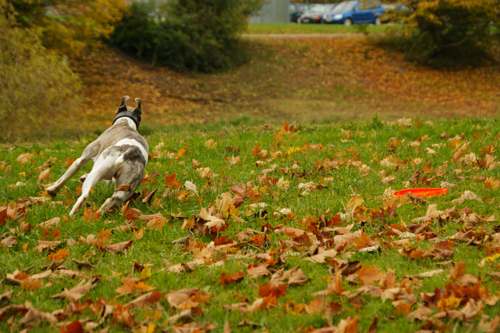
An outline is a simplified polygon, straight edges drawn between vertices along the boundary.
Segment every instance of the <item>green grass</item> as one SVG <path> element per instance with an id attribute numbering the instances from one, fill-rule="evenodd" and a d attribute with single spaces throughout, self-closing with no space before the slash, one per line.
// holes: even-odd
<path id="1" fill-rule="evenodd" d="M 343 34 L 348 33 L 361 33 L 360 25 L 347 26 L 335 24 L 301 24 L 289 23 L 287 24 L 249 24 L 247 33 L 250 34 L 318 34 L 325 33 L 323 34 L 339 33 Z M 385 32 L 389 26 L 385 25 L 378 26 L 372 25 L 368 25 L 367 32 Z"/>
<path id="2" fill-rule="evenodd" d="M 158 172 L 157 182 L 144 185 L 140 189 L 156 190 L 161 207 L 134 201 L 129 205 L 145 214 L 161 213 L 171 221 L 161 229 L 150 229 L 141 221 L 136 222 L 144 231 L 144 237 L 133 242 L 132 247 L 122 254 L 112 254 L 100 251 L 80 240 L 126 223 L 125 218 L 118 212 L 106 215 L 101 220 L 88 223 L 82 217 L 82 211 L 75 219 L 60 223 L 61 240 L 72 239 L 78 242 L 74 245 L 60 245 L 70 251 L 65 266 L 77 271 L 72 259 L 88 261 L 100 260 L 84 274 L 100 276 L 102 280 L 79 300 L 83 304 L 87 298 L 95 302 L 102 297 L 109 304 L 124 304 L 140 295 L 137 291 L 127 296 L 117 297 L 115 289 L 121 286 L 121 278 L 114 276 L 114 272 L 139 278 L 141 274 L 133 270 L 134 263 L 152 264 L 152 275 L 144 283 L 154 286 L 162 293 L 196 287 L 214 294 L 209 305 L 201 305 L 204 315 L 195 317 L 196 321 L 217 325 L 215 332 L 222 332 L 225 322 L 229 321 L 233 331 L 252 332 L 251 327 L 237 328 L 236 324 L 245 319 L 265 325 L 259 331 L 280 332 L 296 332 L 301 327 L 324 327 L 329 320 L 318 315 L 295 314 L 286 310 L 285 304 L 292 301 L 297 305 L 308 303 L 316 298 L 313 293 L 326 289 L 330 279 L 328 265 L 307 261 L 308 246 L 282 253 L 286 258 L 285 270 L 299 265 L 311 281 L 303 286 L 287 288 L 287 294 L 277 300 L 278 307 L 246 314 L 224 310 L 223 305 L 240 302 L 232 295 L 237 294 L 248 297 L 251 303 L 258 298 L 258 284 L 265 285 L 271 278 L 266 277 L 255 280 L 247 276 L 239 283 L 219 286 L 220 274 L 247 270 L 246 266 L 258 259 L 227 259 L 222 266 L 211 268 L 199 265 L 193 272 L 178 274 L 159 270 L 168 266 L 164 260 L 174 264 L 191 262 L 194 257 L 181 246 L 171 244 L 174 240 L 189 235 L 199 243 L 209 244 L 214 239 L 181 228 L 183 220 L 170 219 L 170 213 L 180 213 L 191 219 L 204 208 L 214 205 L 221 194 L 230 191 L 231 185 L 247 183 L 250 190 L 259 190 L 268 212 L 265 219 L 244 213 L 252 202 L 247 199 L 238 211 L 244 223 L 225 218 L 229 225 L 228 229 L 218 235 L 234 239 L 235 233 L 249 228 L 260 231 L 264 223 L 304 229 L 300 222 L 305 217 L 331 216 L 342 212 L 354 193 L 363 197 L 366 207 L 380 210 L 384 202 L 381 196 L 390 185 L 393 190 L 404 189 L 403 184 L 425 163 L 434 170 L 448 162 L 448 167 L 443 176 L 422 172 L 422 176 L 436 177 L 429 187 L 438 187 L 442 180 L 459 185 L 446 195 L 427 199 L 441 210 L 453 207 L 451 200 L 459 197 L 466 189 L 492 201 L 469 201 L 456 205 L 458 210 L 468 207 L 479 215 L 498 217 L 498 190 L 486 187 L 473 176 L 500 178 L 500 168 L 484 169 L 478 166 L 451 162 L 454 151 L 450 141 L 440 137 L 444 131 L 449 136 L 462 135 L 461 142 L 471 142 L 466 154 L 475 153 L 479 159 L 485 156 L 481 151 L 485 146 L 496 145 L 500 124 L 494 119 L 468 119 L 437 121 L 431 124 L 414 121 L 415 126 L 401 128 L 396 123 L 388 124 L 376 119 L 362 122 L 336 122 L 325 124 L 297 126 L 298 131 L 279 136 L 280 126 L 255 125 L 262 121 L 243 118 L 233 122 L 165 128 L 159 132 L 149 127 L 147 137 L 152 155 L 153 148 L 163 141 L 164 146 L 157 158 L 150 160 L 146 171 L 151 177 Z M 77 141 L 28 144 L 4 147 L 0 161 L 0 206 L 15 202 L 24 197 L 38 197 L 43 189 L 37 182 L 39 168 L 50 156 L 57 159 L 51 169 L 51 183 L 63 174 L 66 157 L 77 158 L 94 136 Z M 26 216 L 19 221 L 8 220 L 0 229 L 2 239 L 14 233 L 18 243 L 10 248 L 0 248 L 1 273 L 5 274 L 35 266 L 27 273 L 34 274 L 42 272 L 40 267 L 48 263 L 47 254 L 36 251 L 37 241 L 45 237 L 37 225 L 52 218 L 66 216 L 75 200 L 79 174 L 90 171 L 92 165 L 87 165 L 80 173 L 67 183 L 66 188 L 55 200 L 66 204 L 41 204 L 28 208 Z M 363 293 L 364 307 L 357 309 L 343 296 L 326 296 L 327 300 L 342 303 L 343 311 L 331 318 L 334 325 L 349 316 L 357 316 L 360 331 L 366 332 L 375 316 L 379 319 L 379 332 L 413 332 L 421 328 L 420 322 L 409 323 L 405 316 L 396 315 L 390 300 L 384 302 Z M 437 269 L 433 259 L 409 259 L 397 253 L 397 248 L 383 247 L 383 251 L 370 254 L 357 252 L 356 247 L 347 247 L 339 257 L 359 261 L 365 265 L 393 271 L 399 284 L 404 276 Z M 79 279 L 48 277 L 43 280 L 41 287 L 31 292 L 4 282 L 3 290 L 15 292 L 10 304 L 22 304 L 28 300 L 37 309 L 49 312 L 66 308 L 68 301 L 48 298 L 77 284 Z M 389 224 L 410 225 L 412 219 L 426 214 L 427 206 L 406 202 L 396 209 L 397 216 L 365 221 L 342 222 L 341 227 L 355 222 L 353 231 L 362 230 L 381 243 L 390 243 L 400 238 L 380 235 Z M 498 282 L 486 273 L 492 270 L 491 265 L 481 268 L 477 265 L 486 255 L 485 248 L 456 243 L 453 262 L 465 262 L 467 274 L 480 275 L 491 294 L 500 292 Z M 163 317 L 152 321 L 153 311 L 146 309 L 131 309 L 137 322 L 154 322 L 161 330 L 171 327 L 164 319 L 178 313 L 162 298 L 160 308 L 153 306 Z M 372 169 L 365 178 L 354 165 L 339 164 L 339 169 L 319 170 L 315 167 L 317 161 L 353 158 L 353 152 Z M 178 201 L 177 192 L 187 190 L 170 188 L 170 193 L 165 195 L 165 172 L 172 174 L 181 182 L 190 181 L 197 186 L 199 196 L 192 193 L 184 200 Z M 420 303 L 420 292 L 431 293 L 451 282 L 448 278 L 449 267 L 445 267 L 445 273 L 421 281 L 421 287 L 411 289 Z M 458 217 L 442 223 L 433 220 L 430 229 L 442 238 L 452 236 L 465 225 Z M 237 253 L 260 252 L 280 249 L 278 240 L 290 240 L 288 236 L 272 233 L 268 247 L 243 246 Z M 88 199 L 95 206 L 99 206 L 114 192 L 112 187 L 100 182 Z M 264 150 L 284 153 L 282 157 L 264 159 L 265 165 L 258 167 L 251 150 L 257 144 Z M 457 332 L 470 331 L 479 324 L 480 317 L 468 323 L 444 318 L 444 322 Z M 267 173 L 268 177 L 291 182 L 287 189 L 258 182 L 263 169 L 275 169 Z M 194 158 L 217 175 L 207 180 L 191 165 Z M 323 183 L 329 187 L 308 193 L 298 189 L 299 183 Z M 388 156 L 408 163 L 395 169 L 382 166 L 380 161 Z M 133 239 L 132 232 L 113 232 L 109 244 Z M 88 318 L 98 322 L 97 318 L 86 307 L 81 315 L 72 314 L 65 321 Z M 129 329 L 108 319 L 99 328 L 110 327 L 110 333 Z M 30 164 L 22 165 L 14 160 L 22 153 L 35 152 Z M 275 217 L 272 213 L 288 207 L 296 216 L 292 218 Z M 42 320 L 34 326 L 39 332 L 53 332 L 54 328 Z M 500 311 L 500 305 L 485 306 L 484 313 L 493 317 Z M 388 152 L 389 138 L 398 138 L 402 144 L 394 151 Z M 480 222 L 478 226 L 491 235 L 496 223 Z M 170 152 L 175 154 L 186 145 L 188 151 L 179 159 L 169 158 Z M 382 183 L 381 170 L 396 178 L 389 184 Z M 9 330 L 8 316 L 0 319 L 0 330 Z M 421 241 L 414 244 L 428 250 L 434 246 L 430 241 Z M 305 149 L 306 142 L 312 145 L 322 144 L 324 148 L 318 151 Z M 29 224 L 35 228 L 24 232 L 15 231 L 22 224 Z M 206 148 L 205 142 L 211 138 L 218 144 L 215 149 Z M 344 281 L 343 287 L 354 293 L 358 287 Z M 239 155 L 240 161 L 233 166 L 225 159 Z M 411 166 L 411 159 L 423 158 L 420 166 Z M 463 181 L 456 178 L 455 169 L 462 169 Z M 421 144 L 417 151 L 408 144 L 419 140 Z M 435 149 L 437 156 L 426 154 L 426 147 Z M 299 167 L 294 173 L 282 171 L 295 165 Z M 13 321 L 18 324 L 24 315 L 16 314 Z M 10 186 L 19 182 L 26 184 L 15 189 Z M 22 252 L 22 246 L 27 243 L 27 252 Z M 10 303 L 3 300 L 0 309 Z M 489 239 L 485 246 L 493 247 Z M 351 131 L 350 138 L 344 132 Z M 333 178 L 333 183 L 324 179 Z"/>

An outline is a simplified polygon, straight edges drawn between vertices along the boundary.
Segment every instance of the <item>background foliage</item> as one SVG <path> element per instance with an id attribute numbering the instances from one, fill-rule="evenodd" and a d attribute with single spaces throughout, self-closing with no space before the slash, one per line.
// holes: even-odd
<path id="1" fill-rule="evenodd" d="M 13 9 L 5 0 L 0 0 L 0 103 L 2 107 L 0 111 L 0 123 L 1 141 L 14 141 L 20 139 L 24 140 L 34 137 L 54 137 L 72 130 L 74 124 L 71 110 L 79 105 L 81 99 L 77 97 L 80 87 L 77 76 L 72 73 L 66 58 L 60 56 L 53 51 L 47 51 L 42 45 L 41 38 L 34 31 L 15 26 L 16 21 L 13 15 Z"/>
<path id="2" fill-rule="evenodd" d="M 38 33 L 46 47 L 61 50 L 67 53 L 81 52 L 85 48 L 94 44 L 96 39 L 102 36 L 109 36 L 113 30 L 113 23 L 119 21 L 126 10 L 125 0 L 74 0 L 70 1 L 60 0 L 14 0 L 8 2 L 14 8 L 18 24 L 23 27 L 29 28 Z"/>
<path id="3" fill-rule="evenodd" d="M 177 70 L 193 70 L 205 72 L 211 72 L 230 68 L 249 60 L 249 55 L 242 47 L 237 35 L 245 30 L 247 25 L 247 17 L 261 8 L 265 0 L 194 0 L 180 1 L 176 0 L 163 4 L 152 1 L 145 3 L 133 3 L 129 11 L 117 25 L 114 32 L 109 39 L 110 43 L 119 47 L 126 52 L 150 60 L 154 64 L 166 65 Z"/>
<path id="4" fill-rule="evenodd" d="M 400 30 L 382 39 L 384 44 L 391 44 L 404 51 L 410 60 L 437 66 L 470 65 L 482 65 L 485 60 L 494 57 L 494 53 L 498 46 L 499 32 L 497 27 L 500 22 L 500 0 L 474 0 L 470 1 L 462 0 L 407 0 L 401 1 L 415 9 L 410 16 L 400 18 L 406 25 L 402 34 Z"/>

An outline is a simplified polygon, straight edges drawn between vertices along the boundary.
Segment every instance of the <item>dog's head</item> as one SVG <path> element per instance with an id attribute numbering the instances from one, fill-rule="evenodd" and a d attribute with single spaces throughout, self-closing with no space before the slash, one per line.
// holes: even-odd
<path id="1" fill-rule="evenodd" d="M 126 103 L 129 98 L 129 96 L 124 96 L 118 108 L 115 112 L 115 118 L 113 122 L 113 124 L 117 120 L 123 117 L 127 117 L 132 119 L 135 123 L 138 129 L 140 123 L 142 119 L 141 102 L 142 101 L 138 98 L 135 99 L 137 106 L 134 108 L 131 107 L 126 105 Z"/>

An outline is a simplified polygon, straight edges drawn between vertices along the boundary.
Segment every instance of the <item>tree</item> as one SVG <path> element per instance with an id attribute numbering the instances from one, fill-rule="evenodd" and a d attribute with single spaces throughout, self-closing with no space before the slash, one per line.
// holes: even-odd
<path id="1" fill-rule="evenodd" d="M 468 64 L 483 60 L 491 55 L 492 43 L 498 40 L 498 29 L 491 27 L 500 23 L 500 0 L 404 0 L 403 2 L 415 10 L 407 17 L 402 19 L 407 23 L 398 41 L 399 45 L 411 59 L 436 65 L 457 64 Z"/>
<path id="2" fill-rule="evenodd" d="M 73 116 L 72 110 L 79 106 L 81 101 L 77 96 L 80 86 L 78 77 L 72 73 L 66 58 L 53 51 L 48 51 L 44 48 L 38 35 L 30 29 L 23 29 L 16 24 L 14 7 L 4 0 L 0 0 L 0 103 L 1 107 L 0 112 L 0 141 L 7 141 L 24 140 L 33 136 L 38 137 L 53 138 L 62 135 L 64 131 L 72 131 L 78 125 Z"/>
<path id="3" fill-rule="evenodd" d="M 107 37 L 112 33 L 114 23 L 120 20 L 127 7 L 124 0 L 9 0 L 8 2 L 15 10 L 17 23 L 22 27 L 29 28 L 38 33 L 42 40 L 44 46 L 61 50 L 65 52 L 76 52 L 93 43 L 102 36 Z"/>

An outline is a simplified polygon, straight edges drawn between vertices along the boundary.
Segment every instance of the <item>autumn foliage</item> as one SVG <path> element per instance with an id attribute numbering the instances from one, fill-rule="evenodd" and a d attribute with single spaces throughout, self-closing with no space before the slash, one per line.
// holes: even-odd
<path id="1" fill-rule="evenodd" d="M 403 34 L 399 31 L 394 35 L 382 39 L 386 42 L 394 43 L 398 47 L 406 52 L 408 59 L 439 66 L 466 65 L 470 64 L 477 65 L 484 64 L 490 57 L 498 57 L 498 37 L 499 31 L 495 27 L 500 21 L 500 2 L 496 0 L 474 0 L 470 1 L 456 0 L 406 0 L 397 2 L 403 2 L 415 10 L 408 16 L 400 18 L 406 25 L 403 29 Z"/>
<path id="2" fill-rule="evenodd" d="M 248 60 L 250 56 L 243 47 L 237 34 L 243 32 L 247 23 L 247 17 L 258 10 L 263 5 L 263 0 L 189 0 L 185 1 L 176 0 L 163 4 L 159 2 L 133 2 L 128 13 L 124 17 L 122 21 L 116 24 L 116 29 L 109 39 L 110 43 L 119 47 L 127 53 L 146 59 L 154 64 L 158 64 L 180 70 L 191 70 L 205 72 L 212 72 L 231 68 Z"/>

